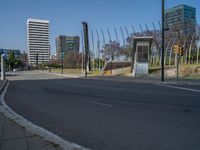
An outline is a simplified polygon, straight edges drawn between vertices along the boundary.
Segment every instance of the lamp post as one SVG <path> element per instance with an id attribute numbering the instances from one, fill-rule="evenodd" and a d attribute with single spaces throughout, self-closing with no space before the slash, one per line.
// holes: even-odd
<path id="1" fill-rule="evenodd" d="M 42 51 L 42 70 L 43 72 L 44 63 L 44 59 L 43 52 L 43 48 Z"/>
<path id="2" fill-rule="evenodd" d="M 166 1 L 162 0 L 162 51 L 161 56 L 162 54 L 161 61 L 161 80 L 163 83 L 164 79 L 164 41 L 165 43 L 164 38 L 164 29 L 165 31 L 164 26 L 164 16 L 165 2 Z"/>
<path id="3" fill-rule="evenodd" d="M 63 61 L 64 57 L 64 52 L 62 47 L 61 58 L 61 74 L 63 74 L 64 62 L 63 64 L 64 59 Z"/>

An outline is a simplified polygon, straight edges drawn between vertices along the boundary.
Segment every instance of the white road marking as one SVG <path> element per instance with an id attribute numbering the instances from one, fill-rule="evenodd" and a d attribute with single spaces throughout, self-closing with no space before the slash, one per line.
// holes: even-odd
<path id="1" fill-rule="evenodd" d="M 112 105 L 98 102 L 88 100 L 84 100 L 84 102 L 86 102 L 94 104 L 103 106 L 108 107 L 112 107 Z"/>
<path id="2" fill-rule="evenodd" d="M 179 87 L 170 85 L 162 84 L 158 84 L 161 86 L 163 86 L 171 88 L 183 90 L 188 91 L 196 92 L 200 93 L 200 90 L 188 88 L 183 87 Z"/>

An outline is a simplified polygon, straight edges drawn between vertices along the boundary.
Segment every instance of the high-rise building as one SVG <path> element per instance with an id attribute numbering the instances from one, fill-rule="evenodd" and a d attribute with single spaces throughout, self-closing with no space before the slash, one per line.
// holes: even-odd
<path id="1" fill-rule="evenodd" d="M 57 58 L 59 59 L 63 58 L 61 57 L 65 55 L 63 54 L 66 54 L 71 51 L 76 52 L 78 53 L 79 51 L 80 41 L 80 37 L 78 36 L 66 36 L 60 35 L 62 36 L 58 36 L 56 39 L 56 46 Z"/>
<path id="2" fill-rule="evenodd" d="M 166 10 L 165 13 L 165 28 L 171 30 L 169 31 L 174 31 L 183 32 L 183 34 L 193 34 L 195 32 L 196 16 L 196 9 L 192 7 L 182 4 Z"/>
<path id="3" fill-rule="evenodd" d="M 40 63 L 49 62 L 50 58 L 50 51 L 49 34 L 49 20 L 35 19 L 29 18 L 27 21 L 27 37 L 28 55 L 28 60 L 30 65 L 35 65 L 36 63 Z"/>

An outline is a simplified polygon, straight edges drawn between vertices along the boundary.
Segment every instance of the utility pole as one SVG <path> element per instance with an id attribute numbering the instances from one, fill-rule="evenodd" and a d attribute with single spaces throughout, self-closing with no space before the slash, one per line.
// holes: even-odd
<path id="1" fill-rule="evenodd" d="M 162 51 L 161 56 L 162 54 L 161 61 L 161 80 L 163 83 L 164 79 L 164 42 L 165 44 L 164 37 L 164 29 L 165 31 L 164 26 L 164 13 L 165 9 L 164 11 L 165 7 L 165 2 L 166 1 L 162 0 Z"/>
<path id="2" fill-rule="evenodd" d="M 92 41 L 92 45 L 93 57 L 93 61 L 92 59 L 93 63 L 93 72 L 95 69 L 95 55 L 94 44 L 94 40 L 93 31 L 91 30 Z"/>
<path id="3" fill-rule="evenodd" d="M 43 50 L 42 48 L 42 70 L 43 72 L 44 63 Z"/>
<path id="4" fill-rule="evenodd" d="M 63 51 L 62 50 L 61 56 L 62 57 L 61 60 L 62 58 L 61 62 L 62 60 L 61 64 L 62 62 L 61 67 L 61 74 L 63 74 Z"/>
<path id="5" fill-rule="evenodd" d="M 82 49 L 82 72 L 84 72 L 84 47 L 83 36 L 83 32 L 81 30 L 81 35 Z"/>
<path id="6" fill-rule="evenodd" d="M 98 66 L 100 72 L 100 43 L 99 34 L 98 30 L 96 30 L 97 36 L 97 44 L 98 58 Z M 109 34 L 109 30 L 107 30 L 108 32 Z M 110 38 L 110 40 L 111 40 L 111 39 Z"/>
<path id="7" fill-rule="evenodd" d="M 38 69 L 38 51 L 36 54 L 36 69 Z"/>
<path id="8" fill-rule="evenodd" d="M 63 68 L 64 66 L 63 67 L 64 63 L 63 65 L 64 54 L 64 50 L 62 45 L 61 48 L 61 74 L 63 74 Z M 61 36 L 60 39 L 61 43 L 63 43 L 63 38 Z"/>

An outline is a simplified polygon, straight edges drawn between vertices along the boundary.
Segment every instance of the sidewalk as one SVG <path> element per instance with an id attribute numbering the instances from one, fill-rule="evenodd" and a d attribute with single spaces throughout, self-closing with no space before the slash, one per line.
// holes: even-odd
<path id="1" fill-rule="evenodd" d="M 61 150 L 60 148 L 55 146 L 51 143 L 49 143 L 38 136 L 33 134 L 33 133 L 27 131 L 22 127 L 21 127 L 14 122 L 7 118 L 1 113 L 0 114 L 0 149 L 3 150 Z"/>
<path id="2" fill-rule="evenodd" d="M 3 113 L 3 112 L 0 112 L 0 150 L 63 150 L 57 145 L 53 145 L 55 144 L 46 141 L 42 138 L 28 131 L 24 128 L 20 126 L 15 122 L 7 118 Z M 0 80 L 0 93 L 1 91 L 2 93 L 5 82 Z M 2 106 L 4 105 L 0 104 L 1 107 L 4 107 Z"/>

